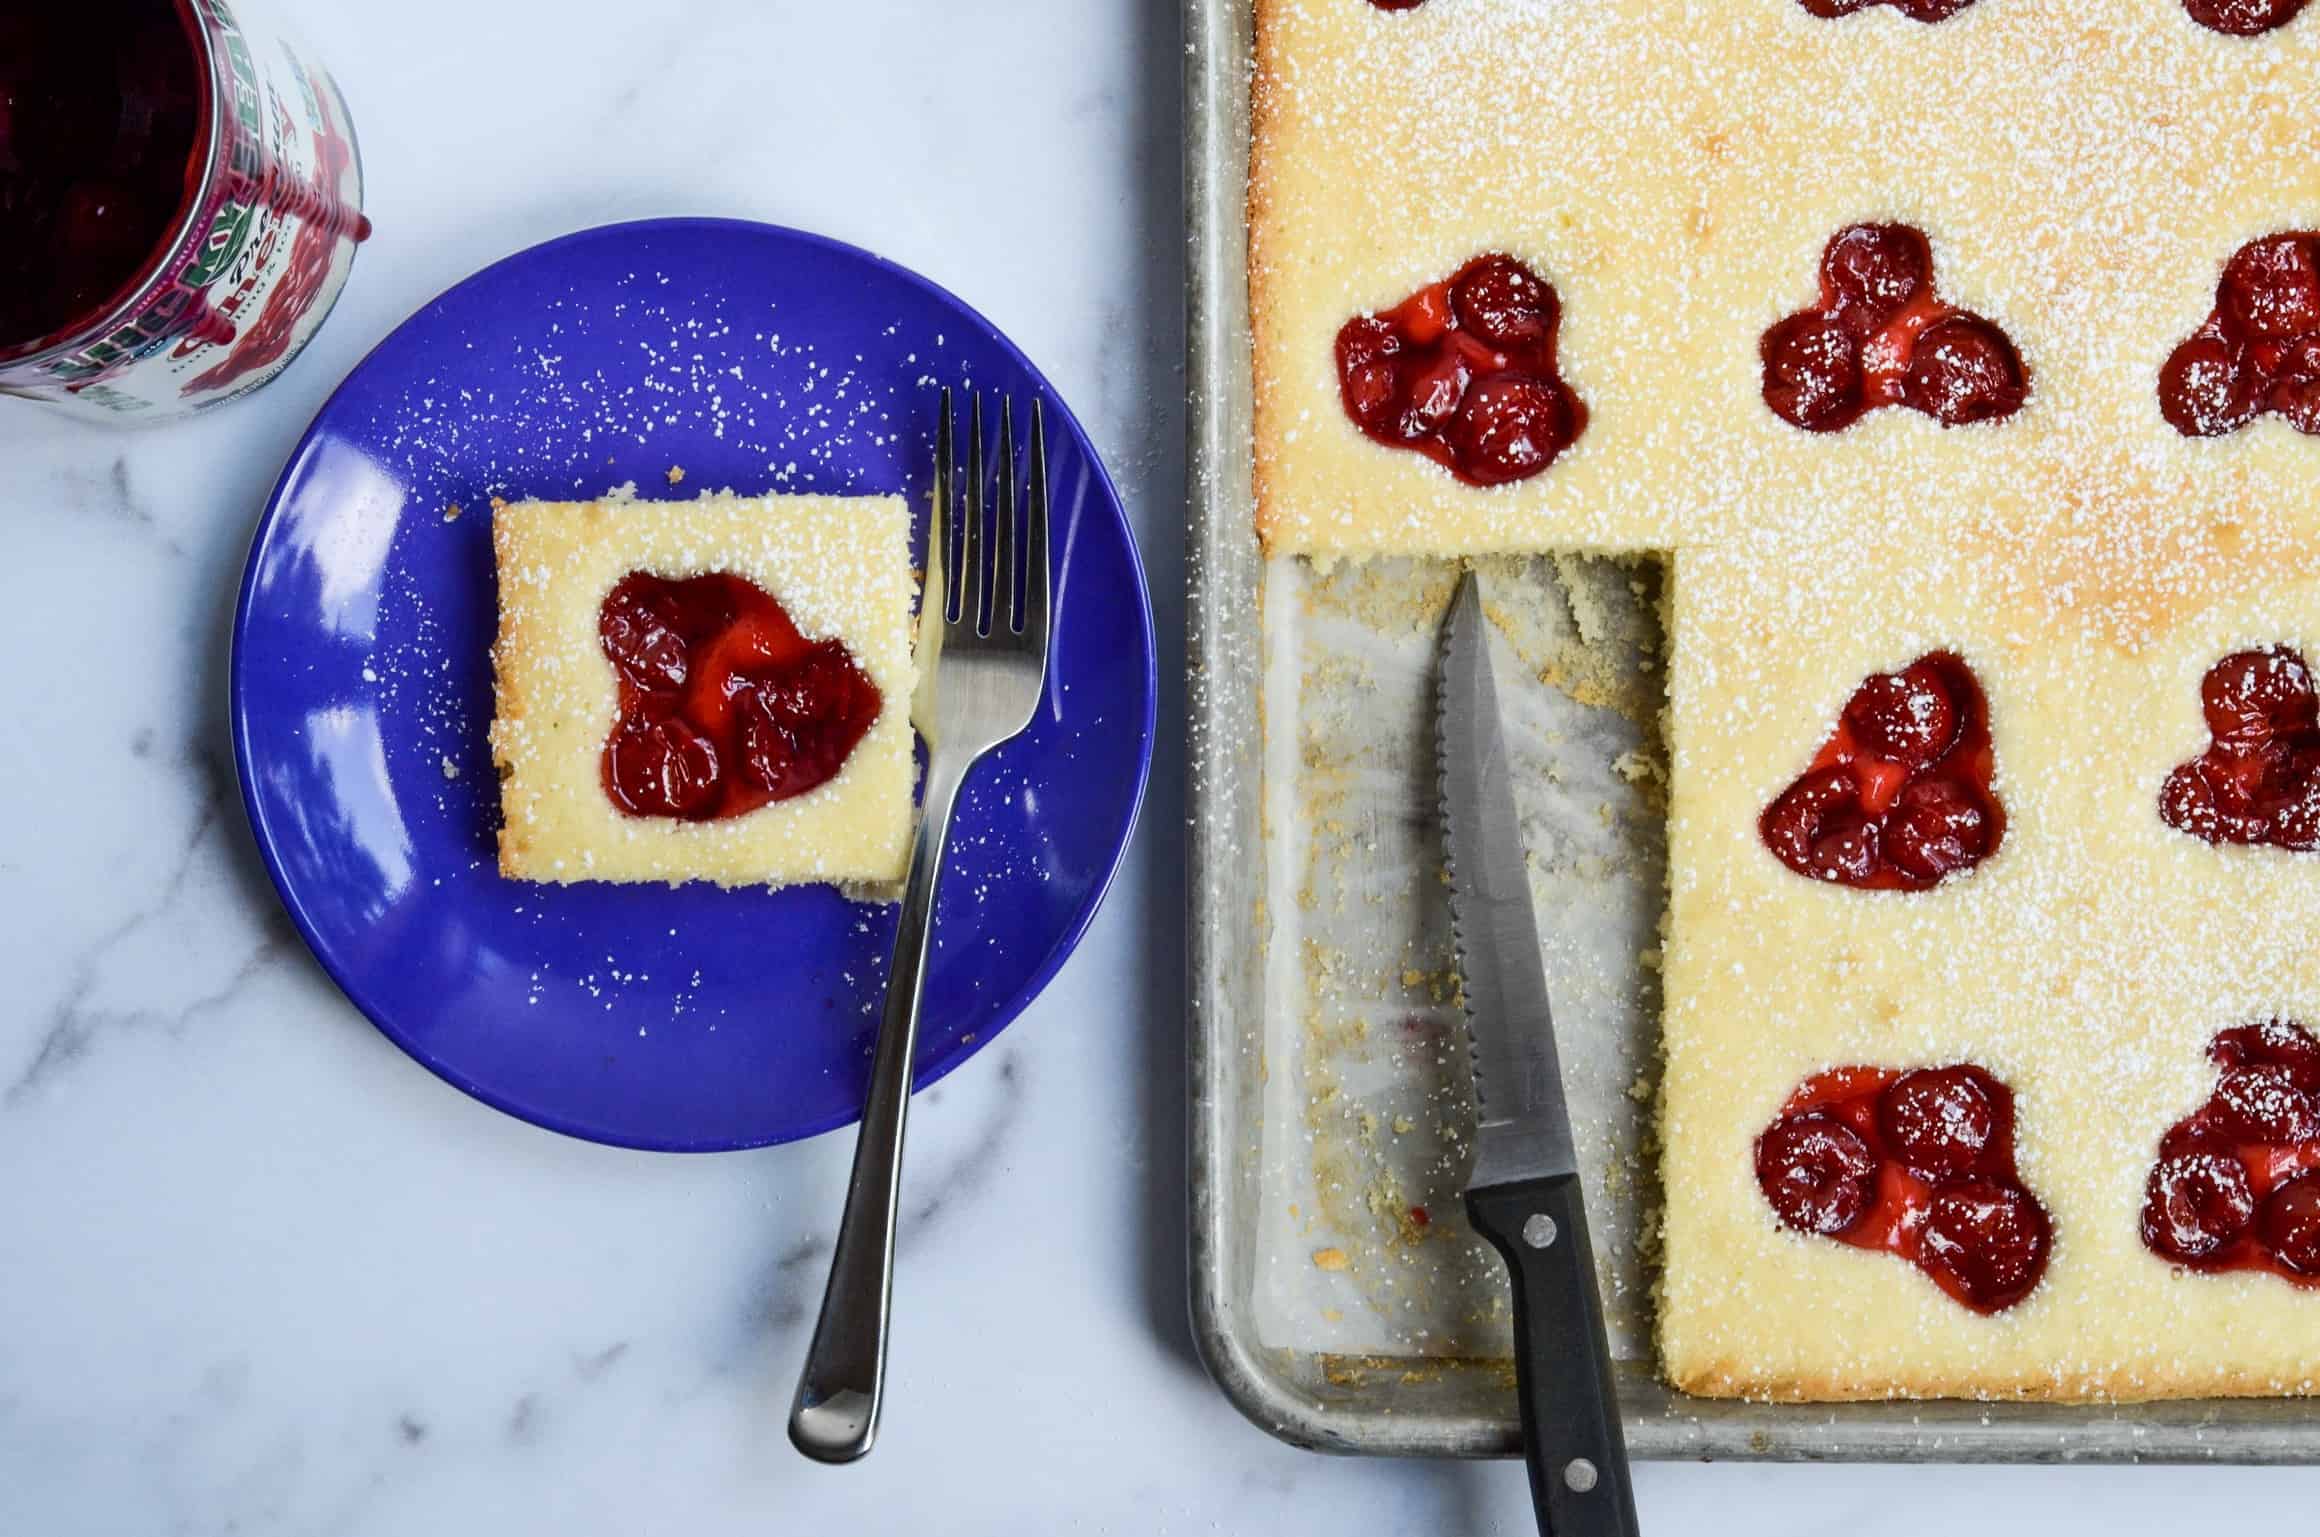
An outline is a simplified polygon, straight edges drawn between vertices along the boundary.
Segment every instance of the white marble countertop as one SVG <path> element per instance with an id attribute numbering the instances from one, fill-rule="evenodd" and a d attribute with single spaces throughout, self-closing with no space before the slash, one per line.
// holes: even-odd
<path id="1" fill-rule="evenodd" d="M 1179 40 L 1173 0 L 614 5 L 602 0 L 409 0 L 393 7 L 303 0 L 292 17 L 341 79 L 362 139 L 378 233 L 319 342 L 263 394 L 202 421 L 122 435 L 0 400 L 0 488 L 14 553 L 0 568 L 10 832 L 0 843 L 0 941 L 14 1005 L 0 1012 L 0 1534 L 83 1534 L 993 1532 L 1528 1532 L 1520 1468 L 1327 1460 L 1273 1443 L 1224 1404 L 1192 1358 L 1183 1291 L 1181 716 L 1172 691 L 1138 846 L 1087 943 L 1027 1017 L 924 1101 L 914 1119 L 887 1425 L 867 1464 L 827 1470 L 790 1451 L 782 1427 L 852 1139 L 708 1159 L 639 1155 L 562 1140 L 470 1102 L 408 1061 L 335 993 L 280 917 L 233 795 L 222 704 L 226 616 L 255 515 L 296 434 L 343 371 L 409 310 L 492 257 L 589 223 L 679 212 L 765 217 L 864 243 L 952 287 L 1010 331 L 1078 406 L 1129 498 L 1151 574 L 1167 678 L 1182 676 Z M 2309 1530 L 2320 1472 L 1643 1467 L 1639 1501 L 1652 1531 L 1907 1532 L 2184 1528 L 2221 1514 L 2248 1531 Z"/>

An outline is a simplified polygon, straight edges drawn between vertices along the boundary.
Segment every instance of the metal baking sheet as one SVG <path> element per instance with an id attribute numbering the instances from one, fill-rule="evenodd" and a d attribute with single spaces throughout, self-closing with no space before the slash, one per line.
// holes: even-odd
<path id="1" fill-rule="evenodd" d="M 1249 1418 L 1291 1443 L 1350 1454 L 1511 1455 L 1518 1451 L 1503 1272 L 1465 1226 L 1457 1199 L 1472 1116 L 1441 902 L 1426 723 L 1429 646 L 1455 572 L 1445 564 L 1265 561 L 1254 540 L 1245 208 L 1252 0 L 1187 0 L 1187 195 L 1190 236 L 1191 1243 L 1194 1328 L 1212 1375 Z M 1654 1372 L 1650 1317 L 1657 1180 L 1650 1111 L 1657 1052 L 1657 929 L 1664 883 L 1657 621 L 1660 572 L 1650 564 L 1542 556 L 1482 562 L 1520 774 L 1522 814 L 1599 1252 L 1630 1449 L 1638 1457 L 1837 1460 L 2298 1462 L 2320 1459 L 2320 1410 L 2300 1401 L 2238 1400 L 2087 1406 L 1946 1402 L 1791 1406 L 1697 1399 L 1668 1390 Z"/>

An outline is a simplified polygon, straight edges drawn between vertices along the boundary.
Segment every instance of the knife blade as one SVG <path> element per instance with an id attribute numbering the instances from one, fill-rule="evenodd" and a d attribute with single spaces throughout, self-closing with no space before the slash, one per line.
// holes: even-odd
<path id="1" fill-rule="evenodd" d="M 1470 1222 L 1503 1255 L 1512 1281 L 1519 1399 L 1534 1509 L 1541 1533 L 1635 1535 L 1638 1527 L 1539 939 L 1477 577 L 1465 574 L 1445 625 L 1437 676 L 1437 767 L 1453 926 L 1477 1100 L 1476 1158 L 1464 1195 Z"/>
<path id="2" fill-rule="evenodd" d="M 1459 589 L 1444 633 L 1437 700 L 1437 751 L 1441 810 L 1450 878 L 1450 903 L 1478 1102 L 1476 1162 L 1470 1184 L 1484 1185 L 1577 1172 L 1535 919 L 1477 581 L 1469 572 Z"/>

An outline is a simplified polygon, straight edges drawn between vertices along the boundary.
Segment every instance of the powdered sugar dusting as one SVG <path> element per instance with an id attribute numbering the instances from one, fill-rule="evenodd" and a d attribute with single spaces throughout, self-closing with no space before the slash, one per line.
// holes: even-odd
<path id="1" fill-rule="evenodd" d="M 1670 562 L 1670 927 L 1664 1127 L 1670 1176 L 1661 1340 L 1672 1376 L 1695 1392 L 1841 1398 L 1915 1392 L 2063 1397 L 2307 1391 L 2320 1349 L 2320 1299 L 2268 1277 L 2177 1277 L 2140 1247 L 2133 1224 L 2156 1136 L 2203 1095 L 2211 1032 L 2268 1013 L 2320 1015 L 2320 885 L 2298 855 L 2200 845 L 2159 822 L 2155 795 L 2168 769 L 2201 748 L 2197 679 L 2225 651 L 2320 636 L 2320 513 L 2313 445 L 2274 419 L 2211 442 L 2181 438 L 2158 415 L 2157 367 L 2208 312 L 2222 261 L 2256 234 L 2320 225 L 2320 158 L 2310 154 L 2308 105 L 2320 91 L 2320 29 L 2298 24 L 2249 44 L 2204 32 L 2168 2 L 2058 6 L 1987 0 L 1932 28 L 1882 8 L 1832 24 L 1785 2 L 1656 6 L 1640 0 L 1438 0 L 1397 15 L 1349 0 L 1262 0 L 1252 215 L 1260 525 L 1272 550 L 1327 556 L 1565 550 L 1659 553 Z M 1994 1319 L 1965 1314 L 1914 1273 L 1779 1232 L 1752 1184 L 1748 1143 L 1800 1078 L 1846 1060 L 1903 1065 L 1980 1059 L 2020 1091 L 2023 1175 L 2056 1214 L 2056 1259 L 2033 1297 Z M 1963 654 L 1989 690 L 2007 844 L 1982 869 L 1923 895 L 1835 891 L 1783 871 L 1755 839 L 1756 814 L 1806 762 L 1860 678 L 1940 647 Z M 1359 436 L 1339 407 L 1329 347 L 1338 327 L 1498 248 L 1554 282 L 1563 301 L 1562 366 L 1593 418 L 1577 445 L 1536 479 L 1485 492 Z M 2032 372 L 2029 401 L 2013 419 L 1954 429 L 1889 411 L 1827 438 L 1787 428 L 1761 403 L 1756 342 L 1768 324 L 1810 300 L 1821 243 L 1859 219 L 1900 219 L 1929 234 L 1945 295 L 2002 325 Z"/>

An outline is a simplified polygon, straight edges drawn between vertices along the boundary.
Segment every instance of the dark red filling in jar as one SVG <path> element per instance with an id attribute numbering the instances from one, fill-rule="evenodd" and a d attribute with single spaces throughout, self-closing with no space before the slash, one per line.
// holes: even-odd
<path id="1" fill-rule="evenodd" d="M 1427 286 L 1390 310 L 1356 317 L 1340 327 L 1334 348 L 1344 410 L 1364 434 L 1381 443 L 1423 453 L 1469 484 L 1487 486 L 1525 479 L 1546 469 L 1585 429 L 1587 409 L 1559 375 L 1556 352 L 1561 308 L 1555 289 L 1513 257 L 1493 253 L 1474 258 L 1448 279 Z"/>
<path id="2" fill-rule="evenodd" d="M 1763 396 L 1770 410 L 1792 425 L 1814 432 L 1841 431 L 1875 408 L 1900 404 L 1949 426 L 2005 418 L 2021 408 L 2029 390 L 2029 374 L 2007 334 L 1993 322 L 1941 300 L 1935 286 L 1930 245 L 1922 232 L 1902 224 L 1859 224 L 1842 229 L 1827 242 L 1820 265 L 1818 306 L 1789 315 L 1766 331 L 1760 343 Z"/>
<path id="3" fill-rule="evenodd" d="M 2261 1270 L 2304 1284 L 2320 1283 L 2320 1041 L 2293 1021 L 2272 1020 L 2219 1031 L 2207 1053 L 2220 1070 L 2214 1091 L 2202 1106 L 2167 1130 L 2147 1182 L 2140 1230 L 2146 1247 L 2174 1263 L 2202 1271 Z"/>
<path id="4" fill-rule="evenodd" d="M 2217 436 L 2235 431 L 2269 411 L 2304 433 L 2320 435 L 2320 233 L 2286 231 L 2243 244 L 2225 264 L 2212 313 L 2164 362 L 2157 380 L 2161 412 L 2184 436 Z"/>
<path id="5" fill-rule="evenodd" d="M 2213 844 L 2265 844 L 2298 851 L 2320 850 L 2320 701 L 2304 658 L 2292 648 L 2272 646 L 2233 653 L 2219 660 L 2203 677 L 2200 702 L 2212 740 L 2203 753 L 2172 770 L 2160 791 L 2159 811 L 2167 825 Z"/>
<path id="6" fill-rule="evenodd" d="M 1980 1313 L 1994 1313 L 2015 1305 L 2037 1287 L 2052 1247 L 2051 1221 L 2044 1207 L 2019 1180 L 2014 1151 L 2014 1099 L 2009 1087 L 1979 1066 L 1963 1063 L 1905 1071 L 1860 1065 L 1835 1069 L 1804 1082 L 1755 1144 L 1758 1185 L 1784 1226 L 1899 1256 L 1917 1266 L 1954 1300 Z"/>
<path id="7" fill-rule="evenodd" d="M 602 758 L 604 785 L 613 803 L 631 815 L 706 820 L 742 815 L 766 804 L 805 793 L 833 778 L 881 713 L 881 693 L 840 641 L 806 639 L 776 599 L 745 578 L 722 573 L 675 580 L 637 571 L 624 578 L 605 599 L 599 614 L 600 642 L 619 679 L 619 711 Z"/>
<path id="8" fill-rule="evenodd" d="M 157 262 L 196 193 L 207 140 L 210 99 L 190 18 L 174 0 L 114 0 L 104 4 L 43 3 L 0 7 L 0 355 L 41 350 L 100 321 Z"/>
<path id="9" fill-rule="evenodd" d="M 1864 889 L 1922 890 L 1980 863 L 1998 848 L 2006 818 L 1992 787 L 1994 763 L 1986 702 L 1971 668 L 1954 653 L 1925 655 L 1897 673 L 1871 675 L 1855 692 L 1810 767 L 1761 813 L 1758 831 L 1767 848 L 1789 869 L 1811 878 Z"/>

